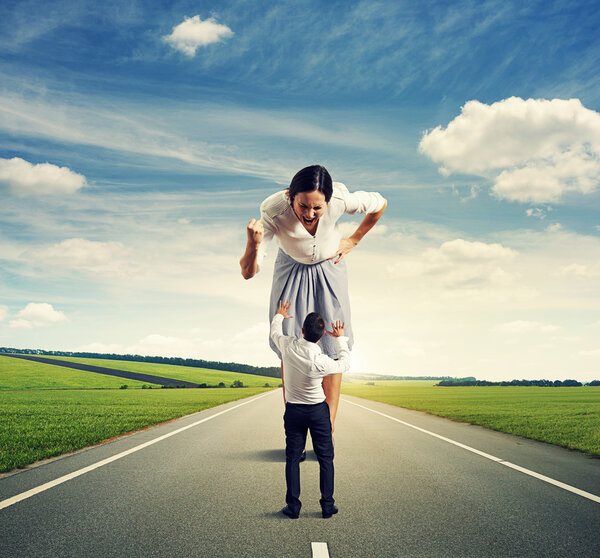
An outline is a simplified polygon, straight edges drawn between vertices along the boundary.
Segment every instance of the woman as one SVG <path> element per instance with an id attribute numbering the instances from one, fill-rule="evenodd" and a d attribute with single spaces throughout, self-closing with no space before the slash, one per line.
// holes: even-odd
<path id="1" fill-rule="evenodd" d="M 333 182 L 327 170 L 318 164 L 301 169 L 293 178 L 288 189 L 269 196 L 260 206 L 261 220 L 251 219 L 247 227 L 247 243 L 245 252 L 240 261 L 242 276 L 248 280 L 258 272 L 266 251 L 265 246 L 275 236 L 280 246 L 275 264 L 270 301 L 269 321 L 276 314 L 280 299 L 292 301 L 290 313 L 296 318 L 284 321 L 284 334 L 300 337 L 302 321 L 309 312 L 319 312 L 327 323 L 338 321 L 345 322 L 345 332 L 349 339 L 348 346 L 352 348 L 353 341 L 348 294 L 346 266 L 343 259 L 375 224 L 386 209 L 387 202 L 379 193 L 359 192 L 350 193 L 343 184 Z M 339 402 L 341 374 L 324 377 L 323 387 L 330 410 L 332 430 Z M 362 213 L 366 215 L 354 233 L 349 238 L 341 238 L 336 222 L 345 213 Z M 337 357 L 335 344 L 325 335 L 319 343 L 323 352 L 333 358 Z M 271 348 L 282 358 L 277 347 L 270 341 Z"/>

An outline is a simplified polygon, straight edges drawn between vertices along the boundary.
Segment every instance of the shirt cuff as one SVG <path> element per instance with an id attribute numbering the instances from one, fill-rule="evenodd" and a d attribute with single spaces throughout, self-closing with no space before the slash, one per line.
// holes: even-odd
<path id="1" fill-rule="evenodd" d="M 275 323 L 278 318 L 281 322 L 284 319 L 282 315 L 278 313 L 276 313 L 273 318 L 272 321 L 272 323 Z"/>
<path id="2" fill-rule="evenodd" d="M 339 348 L 343 348 L 348 349 L 348 344 L 349 338 L 346 336 L 341 336 L 336 338 L 337 342 Z"/>

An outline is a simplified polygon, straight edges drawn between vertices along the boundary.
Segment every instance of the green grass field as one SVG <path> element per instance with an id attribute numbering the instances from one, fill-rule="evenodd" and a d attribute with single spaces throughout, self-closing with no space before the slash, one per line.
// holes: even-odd
<path id="1" fill-rule="evenodd" d="M 228 386 L 235 380 L 241 380 L 246 388 L 184 389 L 161 389 L 161 385 L 148 389 L 140 389 L 145 383 L 132 380 L 29 361 L 0 356 L 0 473 L 23 467 L 34 462 L 80 449 L 114 437 L 225 403 L 254 395 L 268 390 L 263 384 L 279 385 L 280 379 L 231 372 L 146 363 L 120 361 L 81 359 L 76 360 L 116 369 L 141 372 L 213 385 L 223 382 Z M 128 389 L 118 389 L 127 384 Z"/>
<path id="2" fill-rule="evenodd" d="M 141 389 L 142 382 L 0 356 L 0 472 L 6 472 L 40 460 L 83 448 L 113 437 L 265 391 L 264 384 L 279 385 L 278 378 L 171 365 L 100 359 L 68 359 L 122 370 L 146 373 L 212 385 L 222 382 L 229 386 L 237 379 L 250 387 L 203 389 Z M 357 380 L 342 383 L 343 393 L 430 413 L 594 454 L 600 456 L 600 387 L 541 388 L 537 387 L 436 387 L 434 381 L 374 381 L 374 386 Z M 118 389 L 126 383 L 128 390 Z"/>
<path id="3" fill-rule="evenodd" d="M 369 385 L 362 381 L 342 384 L 342 393 L 411 409 L 419 410 L 456 420 L 484 426 L 496 430 L 550 443 L 600 456 L 600 387 L 498 387 L 494 386 L 480 387 L 435 387 L 435 381 L 384 381 Z"/>
<path id="4" fill-rule="evenodd" d="M 48 390 L 4 391 L 0 399 L 0 472 L 6 472 L 46 458 L 56 456 L 92 445 L 107 439 L 225 403 L 261 393 L 269 388 L 223 388 L 219 389 L 87 390 L 52 391 Z"/>
<path id="5" fill-rule="evenodd" d="M 156 375 L 200 384 L 204 383 L 215 386 L 222 382 L 228 387 L 236 380 L 240 380 L 248 387 L 261 387 L 268 383 L 276 388 L 281 382 L 281 378 L 277 378 L 226 371 L 184 366 L 142 362 L 113 360 L 109 359 L 94 359 L 71 357 L 56 357 L 44 355 L 44 358 L 50 358 L 87 364 L 131 372 L 135 372 Z M 129 380 L 119 380 L 123 383 L 129 384 Z"/>
<path id="6" fill-rule="evenodd" d="M 27 390 L 48 389 L 117 389 L 126 384 L 130 388 L 140 388 L 145 384 L 143 382 L 71 369 L 59 366 L 0 356 L 0 390 L 8 390 L 23 389 Z M 151 385 L 155 388 L 161 389 L 159 385 Z"/>

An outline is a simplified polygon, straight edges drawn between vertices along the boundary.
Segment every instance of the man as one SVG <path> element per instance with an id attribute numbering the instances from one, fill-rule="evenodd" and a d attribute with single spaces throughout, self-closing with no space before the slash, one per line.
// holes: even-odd
<path id="1" fill-rule="evenodd" d="M 322 517 L 327 518 L 338 512 L 333 500 L 334 479 L 332 430 L 329 409 L 322 386 L 322 380 L 324 376 L 346 372 L 349 368 L 349 351 L 346 337 L 344 337 L 344 324 L 339 321 L 332 323 L 332 331 L 325 333 L 337 339 L 339 360 L 334 360 L 322 353 L 318 343 L 325 332 L 324 319 L 318 314 L 313 312 L 307 315 L 303 324 L 301 339 L 282 335 L 282 324 L 284 319 L 293 318 L 287 314 L 292 302 L 284 300 L 279 302 L 278 310 L 272 321 L 270 334 L 272 339 L 282 354 L 284 399 L 286 406 L 284 421 L 286 437 L 286 504 L 281 513 L 291 518 L 298 518 L 301 507 L 300 497 L 300 459 L 306 443 L 307 431 L 310 430 L 313 445 L 320 467 L 320 481 Z"/>

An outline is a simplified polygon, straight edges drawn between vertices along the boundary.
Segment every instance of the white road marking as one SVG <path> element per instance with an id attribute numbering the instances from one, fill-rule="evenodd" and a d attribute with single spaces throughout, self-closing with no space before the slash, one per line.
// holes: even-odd
<path id="1" fill-rule="evenodd" d="M 327 543 L 323 542 L 311 542 L 312 554 L 312 558 L 329 558 L 329 554 L 328 550 Z"/>
<path id="2" fill-rule="evenodd" d="M 396 418 L 343 398 L 343 401 L 362 408 L 419 431 L 449 443 L 493 461 L 516 470 L 533 477 L 578 495 L 600 504 L 600 496 L 590 493 L 535 472 L 481 451 L 432 432 L 416 426 Z"/>
<path id="3" fill-rule="evenodd" d="M 0 510 L 6 508 L 63 483 L 134 453 L 168 438 L 238 408 L 268 395 L 273 392 L 268 392 L 248 400 L 203 419 L 152 440 L 120 453 L 72 473 L 63 476 L 5 500 L 0 501 Z"/>

